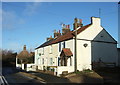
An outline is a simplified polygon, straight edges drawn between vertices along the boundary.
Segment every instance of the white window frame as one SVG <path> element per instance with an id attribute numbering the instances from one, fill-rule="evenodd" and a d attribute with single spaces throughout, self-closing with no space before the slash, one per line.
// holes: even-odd
<path id="1" fill-rule="evenodd" d="M 65 48 L 65 40 L 62 44 L 62 48 Z"/>
<path id="2" fill-rule="evenodd" d="M 50 58 L 50 65 L 53 65 L 53 58 Z"/>
<path id="3" fill-rule="evenodd" d="M 44 66 L 44 58 L 42 58 L 42 63 Z"/>

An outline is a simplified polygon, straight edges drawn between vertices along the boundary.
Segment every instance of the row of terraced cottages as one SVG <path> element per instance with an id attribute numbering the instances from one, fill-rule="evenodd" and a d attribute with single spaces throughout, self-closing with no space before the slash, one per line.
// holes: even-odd
<path id="1" fill-rule="evenodd" d="M 90 70 L 96 67 L 102 66 L 113 65 L 117 66 L 118 64 L 117 42 L 101 25 L 101 19 L 97 17 L 91 17 L 91 23 L 87 25 L 83 26 L 82 21 L 83 20 L 75 18 L 74 21 L 73 26 L 73 30 L 71 31 L 69 25 L 64 25 L 63 23 L 62 29 L 62 33 L 59 32 L 61 31 L 54 31 L 54 38 L 51 37 L 47 38 L 47 41 L 35 49 L 35 64 L 38 68 L 36 69 L 41 70 L 49 70 L 54 71 L 55 74 L 59 76 L 61 74 L 65 72 L 69 72 L 67 73 L 73 72 L 77 70 L 81 71 L 86 69 L 90 69 Z"/>

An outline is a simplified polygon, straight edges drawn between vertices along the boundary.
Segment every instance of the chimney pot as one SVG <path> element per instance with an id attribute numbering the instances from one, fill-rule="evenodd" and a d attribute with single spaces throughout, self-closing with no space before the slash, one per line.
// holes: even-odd
<path id="1" fill-rule="evenodd" d="M 56 33 L 56 30 L 54 30 L 54 33 Z"/>
<path id="2" fill-rule="evenodd" d="M 67 24 L 66 27 L 67 28 L 68 28 Z"/>
<path id="3" fill-rule="evenodd" d="M 60 29 L 59 32 L 60 34 Z"/>
<path id="4" fill-rule="evenodd" d="M 82 19 L 80 19 L 79 22 L 82 23 Z"/>
<path id="5" fill-rule="evenodd" d="M 70 28 L 70 25 L 68 25 L 68 28 Z"/>
<path id="6" fill-rule="evenodd" d="M 76 19 L 75 17 L 74 22 L 77 23 L 78 21 L 77 17 Z"/>

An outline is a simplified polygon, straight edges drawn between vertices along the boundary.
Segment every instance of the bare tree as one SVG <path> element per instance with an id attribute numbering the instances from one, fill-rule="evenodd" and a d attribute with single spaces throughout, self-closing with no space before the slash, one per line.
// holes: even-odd
<path id="1" fill-rule="evenodd" d="M 15 66 L 15 62 L 17 53 L 13 53 L 13 51 L 11 50 L 3 50 L 1 51 L 2 57 L 2 65 L 5 66 Z"/>

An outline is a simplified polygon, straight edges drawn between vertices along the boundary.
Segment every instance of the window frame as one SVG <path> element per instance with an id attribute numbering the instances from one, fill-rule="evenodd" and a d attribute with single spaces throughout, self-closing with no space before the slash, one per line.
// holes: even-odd
<path id="1" fill-rule="evenodd" d="M 53 58 L 50 58 L 50 65 L 53 65 Z"/>
<path id="2" fill-rule="evenodd" d="M 61 52 L 61 42 L 59 42 L 59 52 Z"/>
<path id="3" fill-rule="evenodd" d="M 44 58 L 42 58 L 42 65 L 44 65 Z"/>

